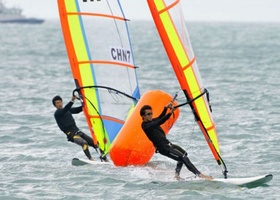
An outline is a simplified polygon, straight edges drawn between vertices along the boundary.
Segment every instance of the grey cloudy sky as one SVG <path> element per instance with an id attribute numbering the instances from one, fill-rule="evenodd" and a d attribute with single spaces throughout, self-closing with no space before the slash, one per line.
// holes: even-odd
<path id="1" fill-rule="evenodd" d="M 215 21 L 263 21 L 280 22 L 280 0 L 181 0 L 185 13 L 186 19 L 192 20 Z M 21 7 L 23 10 L 25 15 L 29 17 L 38 17 L 48 19 L 54 19 L 58 18 L 57 1 L 55 0 L 2 0 L 8 7 L 14 6 Z M 139 19 L 152 19 L 147 5 L 146 0 L 121 0 L 127 18 L 132 20 Z"/>

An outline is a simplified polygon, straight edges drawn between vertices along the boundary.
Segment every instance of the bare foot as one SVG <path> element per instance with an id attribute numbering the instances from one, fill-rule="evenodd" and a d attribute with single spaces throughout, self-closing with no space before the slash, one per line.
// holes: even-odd
<path id="1" fill-rule="evenodd" d="M 88 160 L 95 161 L 93 160 L 95 159 L 91 158 Z"/>
<path id="2" fill-rule="evenodd" d="M 213 177 L 205 175 L 201 173 L 197 176 L 199 177 L 207 180 L 212 180 L 213 178 Z"/>
<path id="3" fill-rule="evenodd" d="M 183 180 L 183 177 L 182 179 L 178 173 L 175 173 L 174 179 L 175 178 L 177 180 Z"/>
<path id="4" fill-rule="evenodd" d="M 181 179 L 179 175 L 175 175 L 174 177 L 176 180 L 180 180 Z"/>

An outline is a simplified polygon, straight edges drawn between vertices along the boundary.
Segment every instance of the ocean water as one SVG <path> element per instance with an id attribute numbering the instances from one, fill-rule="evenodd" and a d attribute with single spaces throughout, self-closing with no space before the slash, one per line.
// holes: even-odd
<path id="1" fill-rule="evenodd" d="M 110 199 L 114 200 L 137 199 L 274 199 L 280 199 L 279 142 L 280 72 L 280 23 L 246 23 L 192 22 L 188 24 L 191 40 L 204 83 L 209 92 L 213 110 L 213 117 L 217 127 L 222 156 L 228 168 L 228 177 L 245 177 L 273 173 L 274 179 L 266 185 L 254 188 L 246 188 L 208 182 L 177 181 L 173 179 L 175 162 L 156 153 L 147 166 L 122 168 L 111 166 L 71 166 L 72 157 L 85 157 L 80 147 L 67 142 L 64 135 L 57 127 L 53 117 L 54 108 L 51 102 L 53 96 L 59 94 L 67 101 L 71 96 L 74 87 L 59 21 L 48 21 L 41 25 L 22 25 L 0 24 L 0 56 L 1 92 L 0 109 L 1 114 L 0 127 L 0 199 Z M 136 64 L 139 68 L 138 75 L 141 94 L 151 89 L 159 89 L 172 94 L 180 89 L 152 22 L 131 22 L 130 29 Z M 214 160 L 198 128 L 188 107 L 183 107 L 178 121 L 172 128 L 168 137 L 171 141 L 185 148 L 194 164 L 203 172 L 215 177 L 222 177 L 221 171 Z M 88 133 L 83 114 L 75 115 L 76 122 L 81 129 Z M 183 167 L 182 177 L 193 176 L 190 172 Z M 92 148 L 92 156 L 97 156 Z"/>

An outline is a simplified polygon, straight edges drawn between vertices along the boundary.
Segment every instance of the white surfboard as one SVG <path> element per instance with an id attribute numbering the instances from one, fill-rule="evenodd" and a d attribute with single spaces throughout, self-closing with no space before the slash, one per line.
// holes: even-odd
<path id="1" fill-rule="evenodd" d="M 240 178 L 230 178 L 224 179 L 216 178 L 210 181 L 218 182 L 222 182 L 227 184 L 231 184 L 239 186 L 249 186 L 247 187 L 253 186 L 257 186 L 262 185 L 272 180 L 273 176 L 272 174 L 268 174 L 264 175 L 252 177 Z"/>
<path id="2" fill-rule="evenodd" d="M 267 174 L 265 175 L 257 176 L 253 177 L 235 178 L 226 178 L 228 179 L 220 178 L 215 178 L 211 180 L 208 181 L 211 182 L 218 182 L 227 184 L 234 185 L 238 186 L 251 188 L 256 187 L 263 185 L 272 180 L 273 176 L 272 174 Z M 179 180 L 192 181 L 204 181 L 206 180 L 201 178 L 195 177 L 187 177 L 189 178 L 181 179 Z"/>
<path id="3" fill-rule="evenodd" d="M 72 165 L 77 166 L 85 165 L 89 164 L 94 165 L 112 165 L 112 163 L 110 162 L 101 162 L 100 160 L 96 160 L 92 161 L 88 159 L 78 158 L 73 158 L 72 161 Z"/>

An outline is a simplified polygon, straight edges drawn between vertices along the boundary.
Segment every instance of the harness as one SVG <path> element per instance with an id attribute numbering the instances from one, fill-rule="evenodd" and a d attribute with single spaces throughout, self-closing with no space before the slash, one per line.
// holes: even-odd
<path id="1" fill-rule="evenodd" d="M 75 135 L 79 135 L 79 132 L 82 132 L 79 130 L 75 132 L 70 131 L 66 133 L 68 141 L 74 142 L 73 141 L 73 139 Z"/>

